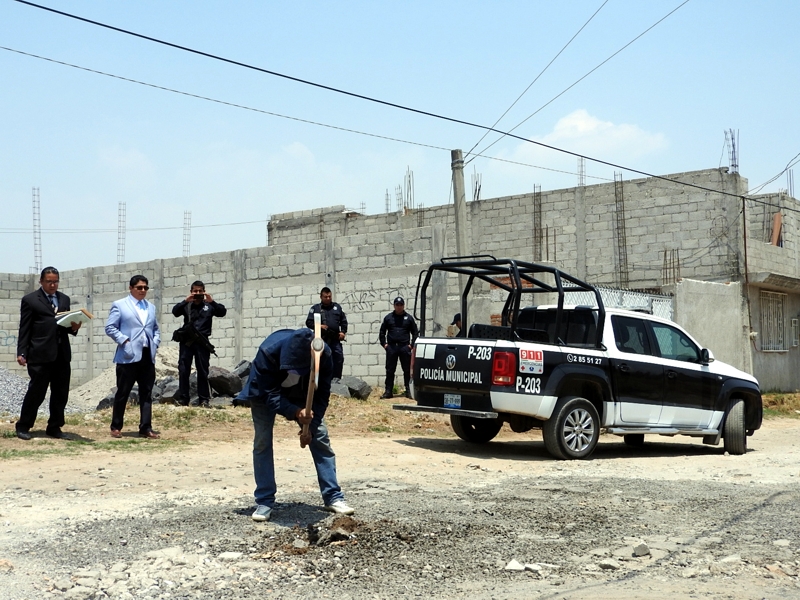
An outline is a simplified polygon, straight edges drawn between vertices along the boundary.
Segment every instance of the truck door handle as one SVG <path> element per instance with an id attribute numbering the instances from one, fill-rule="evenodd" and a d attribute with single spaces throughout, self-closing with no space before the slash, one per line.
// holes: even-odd
<path id="1" fill-rule="evenodd" d="M 670 370 L 669 369 L 666 374 L 669 379 L 676 379 L 678 375 L 677 372 Z"/>
<path id="2" fill-rule="evenodd" d="M 627 364 L 620 364 L 618 367 L 619 371 L 624 373 L 628 373 L 632 370 L 631 369 Z"/>

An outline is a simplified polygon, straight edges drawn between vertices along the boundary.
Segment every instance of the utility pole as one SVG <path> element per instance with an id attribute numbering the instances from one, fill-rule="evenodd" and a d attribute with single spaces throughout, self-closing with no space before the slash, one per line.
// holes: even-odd
<path id="1" fill-rule="evenodd" d="M 451 150 L 451 164 L 455 210 L 456 250 L 458 256 L 466 256 L 470 254 L 468 245 L 467 230 L 467 222 L 465 192 L 464 173 L 463 174 L 464 163 L 462 149 Z M 466 284 L 466 276 L 459 274 L 459 290 L 462 294 Z"/>
<path id="2" fill-rule="evenodd" d="M 464 256 L 470 254 L 468 246 L 466 206 L 464 175 L 463 171 L 464 163 L 462 150 L 458 149 L 451 151 L 451 164 L 455 210 L 456 244 L 457 255 Z"/>

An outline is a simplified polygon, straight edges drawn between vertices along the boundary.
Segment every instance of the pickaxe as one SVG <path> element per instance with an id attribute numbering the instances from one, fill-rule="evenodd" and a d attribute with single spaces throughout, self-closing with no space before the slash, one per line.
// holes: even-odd
<path id="1" fill-rule="evenodd" d="M 321 337 L 321 317 L 320 313 L 314 313 L 314 337 L 311 344 L 312 361 L 305 410 L 307 415 L 312 414 L 313 397 L 319 382 L 319 372 L 320 360 L 324 347 L 324 343 Z M 300 438 L 301 448 L 305 448 L 305 442 L 309 437 L 310 424 L 303 424 Z"/>

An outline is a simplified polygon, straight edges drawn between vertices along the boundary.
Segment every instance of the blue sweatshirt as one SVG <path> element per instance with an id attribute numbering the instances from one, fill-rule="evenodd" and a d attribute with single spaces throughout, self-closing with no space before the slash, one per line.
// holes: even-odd
<path id="1" fill-rule="evenodd" d="M 293 421 L 299 408 L 304 408 L 308 387 L 312 356 L 311 351 L 311 343 L 314 334 L 312 330 L 304 328 L 296 330 L 279 330 L 269 335 L 261 345 L 252 363 L 248 379 L 242 391 L 237 395 L 237 399 L 266 404 L 274 414 L 280 414 Z M 319 426 L 328 407 L 332 375 L 332 362 L 330 348 L 325 345 L 320 362 L 319 384 L 314 394 L 312 408 L 314 416 L 310 426 L 313 431 Z M 301 376 L 299 382 L 291 387 L 281 387 L 290 371 L 298 372 Z"/>

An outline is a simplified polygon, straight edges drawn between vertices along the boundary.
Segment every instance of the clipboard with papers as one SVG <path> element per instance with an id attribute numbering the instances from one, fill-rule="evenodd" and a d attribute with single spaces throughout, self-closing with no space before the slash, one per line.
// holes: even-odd
<path id="1" fill-rule="evenodd" d="M 84 309 L 79 309 L 79 310 L 60 312 L 56 314 L 56 323 L 60 326 L 69 328 L 73 322 L 81 324 L 95 318 L 91 313 Z"/>

